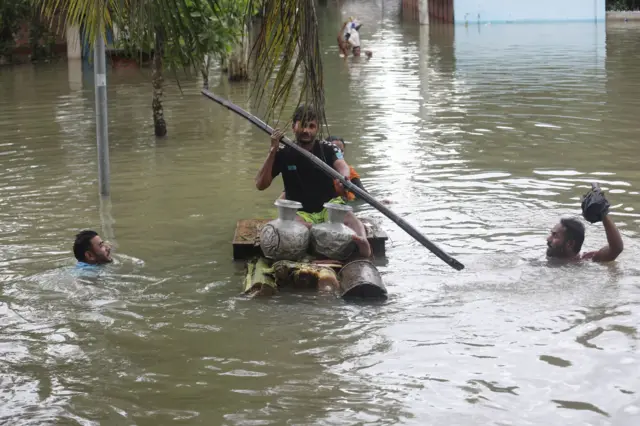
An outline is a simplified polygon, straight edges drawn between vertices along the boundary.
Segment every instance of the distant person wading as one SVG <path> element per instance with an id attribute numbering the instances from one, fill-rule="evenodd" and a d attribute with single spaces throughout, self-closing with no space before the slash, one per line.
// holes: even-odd
<path id="1" fill-rule="evenodd" d="M 349 51 L 350 49 L 354 57 L 359 57 L 361 54 L 361 45 L 359 29 L 363 26 L 351 16 L 349 19 L 343 23 L 338 33 L 337 40 L 340 53 L 339 52 L 339 57 L 349 57 Z M 372 52 L 368 50 L 364 52 L 366 57 L 369 60 L 372 56 Z"/>

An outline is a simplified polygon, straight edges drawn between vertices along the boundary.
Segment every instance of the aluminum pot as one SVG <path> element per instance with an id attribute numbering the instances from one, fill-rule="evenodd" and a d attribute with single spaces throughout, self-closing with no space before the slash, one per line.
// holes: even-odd
<path id="1" fill-rule="evenodd" d="M 307 254 L 310 238 L 310 232 L 306 226 L 295 220 L 297 210 L 302 207 L 301 203 L 289 200 L 278 199 L 275 204 L 278 208 L 279 217 L 269 222 L 262 227 L 259 238 L 260 242 L 260 246 L 265 257 L 275 260 L 289 260 L 293 261 L 301 259 Z"/>

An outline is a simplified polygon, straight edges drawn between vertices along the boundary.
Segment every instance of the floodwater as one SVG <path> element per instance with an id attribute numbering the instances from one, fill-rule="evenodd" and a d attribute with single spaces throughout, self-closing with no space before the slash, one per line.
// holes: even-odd
<path id="1" fill-rule="evenodd" d="M 332 297 L 288 294 L 261 301 L 239 296 L 244 264 L 231 262 L 231 243 L 236 219 L 269 216 L 282 185 L 280 179 L 266 192 L 256 191 L 252 180 L 268 151 L 269 138 L 247 122 L 199 95 L 200 81 L 182 81 L 183 95 L 173 82 L 167 90 L 166 111 L 170 137 L 157 141 L 152 135 L 150 82 L 144 74 L 129 70 L 110 71 L 108 82 L 112 186 L 111 200 L 98 198 L 92 72 L 66 63 L 0 69 L 0 424 L 129 425 L 189 424 L 196 425 L 640 425 L 640 354 L 638 324 L 640 316 L 639 212 L 640 25 L 571 24 L 422 27 L 402 21 L 396 2 L 343 4 L 343 13 L 361 18 L 363 46 L 375 52 L 371 61 L 338 58 L 335 40 L 340 17 L 335 5 L 319 9 L 325 55 L 327 111 L 333 133 L 351 141 L 346 154 L 373 196 L 393 200 L 392 208 L 467 267 L 460 273 L 448 267 L 390 221 L 367 206 L 358 206 L 360 214 L 378 219 L 390 236 L 386 258 L 378 262 L 391 298 L 383 304 L 348 303 Z M 612 202 L 611 214 L 623 234 L 626 249 L 615 263 L 551 267 L 544 259 L 546 233 L 562 215 L 579 215 L 579 198 L 597 179 Z M 82 228 L 94 228 L 116 245 L 115 263 L 96 276 L 79 276 L 73 272 L 72 239 Z M 249 109 L 250 85 L 229 85 L 215 73 L 210 89 Z M 606 241 L 601 225 L 587 225 L 586 250 L 599 249 Z"/>

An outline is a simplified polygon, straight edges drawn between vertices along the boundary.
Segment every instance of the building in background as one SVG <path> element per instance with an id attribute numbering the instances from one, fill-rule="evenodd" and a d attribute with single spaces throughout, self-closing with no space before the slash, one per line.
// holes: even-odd
<path id="1" fill-rule="evenodd" d="M 527 1 L 505 0 L 402 0 L 404 16 L 411 15 L 422 24 L 426 24 L 430 21 L 459 24 L 537 23 L 548 22 L 571 22 L 604 21 L 606 17 L 606 0 L 545 0 Z"/>

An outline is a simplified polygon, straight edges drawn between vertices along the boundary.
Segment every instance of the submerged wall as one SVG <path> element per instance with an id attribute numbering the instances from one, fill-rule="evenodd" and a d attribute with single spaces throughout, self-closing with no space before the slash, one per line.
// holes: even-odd
<path id="1" fill-rule="evenodd" d="M 606 20 L 605 0 L 538 0 L 534 1 L 500 0 L 453 0 L 454 10 L 454 19 L 456 24 L 477 23 L 557 22 L 568 21 L 576 22 L 585 21 L 602 21 Z"/>

